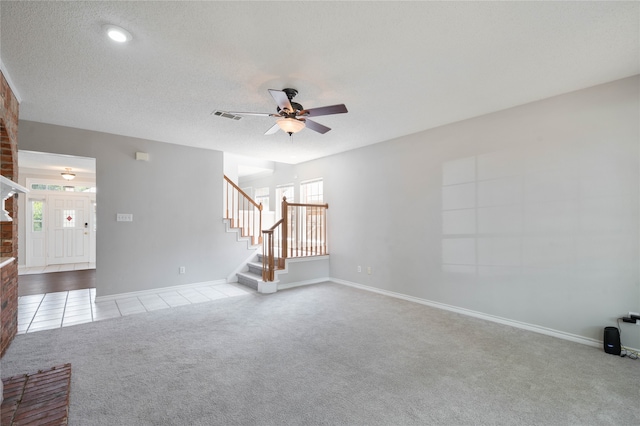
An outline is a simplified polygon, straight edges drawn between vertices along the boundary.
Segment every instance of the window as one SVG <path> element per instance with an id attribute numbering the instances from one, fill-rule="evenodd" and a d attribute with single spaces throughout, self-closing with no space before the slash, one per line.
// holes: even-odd
<path id="1" fill-rule="evenodd" d="M 288 185 L 284 185 L 278 186 L 276 188 L 276 200 L 278 203 L 282 202 L 283 197 L 286 197 L 288 202 L 294 202 L 294 185 L 292 184 L 286 184 Z"/>
<path id="2" fill-rule="evenodd" d="M 93 232 L 96 232 L 97 230 L 97 205 L 95 201 L 93 201 L 92 204 L 93 208 L 92 212 L 93 224 Z"/>
<path id="3" fill-rule="evenodd" d="M 31 200 L 32 214 L 32 232 L 43 232 L 43 213 L 44 201 L 38 200 Z"/>
<path id="4" fill-rule="evenodd" d="M 255 201 L 260 204 L 261 203 L 263 207 L 263 211 L 269 211 L 269 187 L 265 187 L 261 188 L 256 188 L 255 193 Z"/>
<path id="5" fill-rule="evenodd" d="M 42 191 L 56 191 L 79 192 L 87 192 L 96 193 L 96 186 L 76 186 L 67 184 L 67 185 L 52 184 L 40 183 L 31 183 L 30 186 L 31 190 Z"/>
<path id="6" fill-rule="evenodd" d="M 303 182 L 300 185 L 300 190 L 302 203 L 309 204 L 318 204 L 323 203 L 323 182 L 322 178 L 318 178 L 320 179 L 316 179 Z"/>
<path id="7" fill-rule="evenodd" d="M 72 209 L 73 210 L 63 210 L 63 228 L 74 228 L 76 225 L 76 211 Z"/>
<path id="8" fill-rule="evenodd" d="M 81 186 L 75 186 L 75 192 L 89 192 L 94 193 L 96 192 L 96 188 L 95 186 L 91 187 Z"/>
<path id="9" fill-rule="evenodd" d="M 275 205 L 276 218 L 278 219 L 282 218 L 281 213 L 281 204 L 284 196 L 285 198 L 286 196 L 287 202 L 291 203 L 295 202 L 294 193 L 294 184 L 285 184 L 287 185 L 276 186 L 276 207 Z"/>

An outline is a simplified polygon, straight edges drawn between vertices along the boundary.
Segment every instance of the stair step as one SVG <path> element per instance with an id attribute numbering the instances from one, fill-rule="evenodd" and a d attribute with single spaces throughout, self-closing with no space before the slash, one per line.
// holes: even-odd
<path id="1" fill-rule="evenodd" d="M 248 262 L 247 265 L 249 269 L 249 272 L 258 275 L 262 276 L 262 270 L 263 266 L 262 263 L 256 262 Z"/>
<path id="2" fill-rule="evenodd" d="M 235 275 L 237 275 L 239 284 L 245 285 L 257 291 L 258 289 L 258 283 L 262 281 L 262 276 L 251 272 L 239 272 Z"/>
<path id="3" fill-rule="evenodd" d="M 253 248 L 258 248 L 262 246 L 262 243 L 258 242 L 258 237 L 253 237 L 246 232 L 246 228 L 239 226 L 234 226 L 233 219 L 223 218 L 223 220 L 227 225 L 227 232 L 236 232 L 238 241 L 247 241 L 249 246 Z"/>

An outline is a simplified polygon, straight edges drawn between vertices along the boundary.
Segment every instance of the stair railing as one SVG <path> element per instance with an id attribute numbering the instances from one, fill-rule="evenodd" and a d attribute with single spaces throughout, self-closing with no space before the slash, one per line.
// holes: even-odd
<path id="1" fill-rule="evenodd" d="M 283 196 L 282 207 L 282 218 L 268 230 L 263 231 L 263 281 L 271 281 L 275 280 L 275 270 L 284 268 L 286 258 L 318 256 L 328 254 L 327 247 L 327 214 L 328 204 L 312 204 L 290 203 Z"/>
<path id="2" fill-rule="evenodd" d="M 224 196 L 225 204 L 224 208 L 225 212 L 224 218 L 229 220 L 231 228 L 237 228 L 241 230 L 241 236 L 251 238 L 252 245 L 262 244 L 263 240 L 262 232 L 262 211 L 263 207 L 261 203 L 257 203 L 225 175 L 224 178 Z"/>
<path id="3" fill-rule="evenodd" d="M 284 260 L 282 252 L 282 245 L 278 243 L 281 239 L 283 219 L 279 219 L 269 230 L 263 230 L 263 249 L 262 264 L 263 262 L 262 277 L 263 281 L 274 281 L 275 277 L 275 269 L 284 269 Z"/>

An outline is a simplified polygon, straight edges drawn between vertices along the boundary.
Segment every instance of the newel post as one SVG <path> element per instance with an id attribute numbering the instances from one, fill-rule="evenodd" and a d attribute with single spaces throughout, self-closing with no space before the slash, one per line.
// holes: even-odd
<path id="1" fill-rule="evenodd" d="M 283 196 L 282 207 L 282 217 L 283 221 L 282 228 L 282 258 L 281 262 L 284 263 L 284 259 L 288 258 L 288 235 L 289 227 L 288 208 L 288 204 L 286 200 L 286 196 Z"/>
<path id="2" fill-rule="evenodd" d="M 258 244 L 262 244 L 263 240 L 262 229 L 262 213 L 263 207 L 262 203 L 260 203 L 258 208 L 259 212 L 259 220 L 258 239 Z"/>

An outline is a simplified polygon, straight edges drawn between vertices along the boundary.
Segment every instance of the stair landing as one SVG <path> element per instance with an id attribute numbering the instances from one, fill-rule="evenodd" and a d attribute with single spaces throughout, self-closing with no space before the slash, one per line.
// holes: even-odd
<path id="1" fill-rule="evenodd" d="M 329 255 L 291 258 L 286 259 L 284 269 L 275 270 L 276 279 L 272 282 L 266 282 L 262 280 L 262 255 L 258 255 L 255 259 L 246 264 L 246 270 L 237 273 L 238 283 L 251 288 L 261 293 L 270 293 L 287 288 L 329 280 Z"/>

